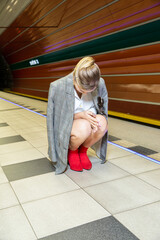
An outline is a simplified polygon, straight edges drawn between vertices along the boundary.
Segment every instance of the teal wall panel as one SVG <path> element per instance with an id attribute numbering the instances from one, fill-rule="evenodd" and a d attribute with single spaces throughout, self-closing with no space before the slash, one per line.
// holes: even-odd
<path id="1" fill-rule="evenodd" d="M 11 65 L 11 69 L 14 70 L 30 67 L 31 67 L 30 62 L 30 61 L 34 60 L 38 63 L 32 66 L 40 65 L 45 64 L 71 59 L 78 57 L 100 53 L 104 52 L 111 51 L 123 48 L 128 48 L 134 46 L 145 44 L 158 41 L 160 40 L 160 20 L 158 20 L 143 25 L 126 30 L 93 40 L 73 46 L 54 52 L 40 56 L 35 57 L 34 59 L 30 59 L 20 62 Z"/>

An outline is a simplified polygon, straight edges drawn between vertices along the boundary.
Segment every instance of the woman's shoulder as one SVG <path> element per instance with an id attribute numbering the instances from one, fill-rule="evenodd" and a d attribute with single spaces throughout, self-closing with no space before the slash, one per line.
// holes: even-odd
<path id="1" fill-rule="evenodd" d="M 98 86 L 99 92 L 104 92 L 105 91 L 106 93 L 107 89 L 106 84 L 104 79 L 102 78 L 100 78 L 99 85 Z"/>
<path id="2" fill-rule="evenodd" d="M 51 81 L 51 86 L 56 87 L 62 84 L 63 84 L 64 80 L 65 82 L 65 77 L 63 77 L 58 79 L 57 79 L 52 82 Z"/>
<path id="3" fill-rule="evenodd" d="M 55 87 L 54 88 L 63 86 L 64 87 L 65 86 L 65 82 L 69 80 L 72 80 L 72 75 L 74 74 L 71 73 L 67 75 L 56 80 L 52 82 L 51 81 L 51 86 Z"/>
<path id="4" fill-rule="evenodd" d="M 101 77 L 100 76 L 99 87 L 106 85 L 105 84 L 105 82 L 103 78 Z"/>

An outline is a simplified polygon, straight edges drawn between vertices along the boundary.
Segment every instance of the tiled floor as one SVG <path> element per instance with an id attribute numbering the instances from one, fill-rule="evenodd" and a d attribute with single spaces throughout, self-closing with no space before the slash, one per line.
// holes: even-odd
<path id="1" fill-rule="evenodd" d="M 138 142 L 123 138 L 115 135 L 110 135 L 110 142 L 108 145 L 107 163 L 101 165 L 99 160 L 91 149 L 88 153 L 93 164 L 91 171 L 75 172 L 70 170 L 69 167 L 65 173 L 60 175 L 55 175 L 54 170 L 47 157 L 47 145 L 46 122 L 45 114 L 46 110 L 45 105 L 38 101 L 18 96 L 12 95 L 12 101 L 33 109 L 38 112 L 41 111 L 40 115 L 22 108 L 4 100 L 5 94 L 0 92 L 0 135 L 0 240 L 30 240 L 34 239 L 55 240 L 139 240 L 160 240 L 160 164 L 148 160 L 124 149 L 117 147 L 120 145 L 150 157 L 159 156 L 158 148 L 154 149 L 145 147 L 140 147 Z M 156 128 L 156 142 L 159 130 Z M 43 105 L 43 109 L 37 106 Z"/>

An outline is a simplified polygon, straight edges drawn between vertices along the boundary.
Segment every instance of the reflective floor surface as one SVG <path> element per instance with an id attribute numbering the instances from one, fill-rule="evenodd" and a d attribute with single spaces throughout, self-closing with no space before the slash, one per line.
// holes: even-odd
<path id="1" fill-rule="evenodd" d="M 0 240 L 30 240 L 34 239 L 59 240 L 134 240 L 138 239 L 143 240 L 160 240 L 160 231 L 159 227 L 160 219 L 160 150 L 157 141 L 160 140 L 159 130 L 155 128 L 143 126 L 139 124 L 134 124 L 125 121 L 109 118 L 109 139 L 107 159 L 108 161 L 104 164 L 100 164 L 100 160 L 90 148 L 88 154 L 93 165 L 90 171 L 77 172 L 71 171 L 69 167 L 65 173 L 60 175 L 55 175 L 54 170 L 47 157 L 46 109 L 47 103 L 2 92 L 0 92 L 0 224 Z M 149 131 L 150 135 L 154 142 L 150 143 L 145 138 L 143 143 L 142 139 L 131 138 L 126 132 L 122 133 L 122 125 L 127 128 L 132 124 L 132 128 L 134 133 L 140 129 Z M 120 131 L 117 130 L 118 122 Z M 113 127 L 116 120 L 116 128 Z"/>

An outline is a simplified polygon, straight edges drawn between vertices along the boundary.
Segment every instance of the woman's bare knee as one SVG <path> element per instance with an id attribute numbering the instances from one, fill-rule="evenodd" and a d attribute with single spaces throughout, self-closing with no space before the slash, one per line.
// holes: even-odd
<path id="1" fill-rule="evenodd" d="M 71 132 L 71 136 L 73 135 L 78 137 L 81 136 L 87 136 L 85 135 L 89 136 L 91 133 L 91 126 L 89 122 L 90 121 L 88 121 L 84 119 L 76 119 L 78 120 L 74 120 L 73 125 Z"/>
<path id="2" fill-rule="evenodd" d="M 108 124 L 106 118 L 102 115 L 96 115 L 96 119 L 98 120 L 100 127 L 97 129 L 101 132 L 105 132 L 104 133 L 108 131 Z"/>
<path id="3" fill-rule="evenodd" d="M 74 120 L 71 133 L 69 147 L 72 150 L 77 149 L 90 135 L 92 131 L 90 123 L 87 120 L 83 119 L 76 119 L 78 120 Z"/>

